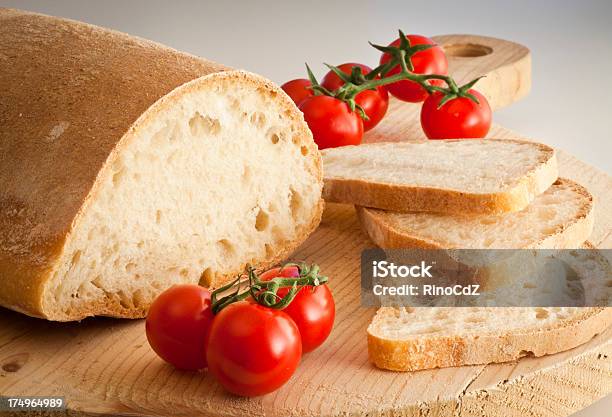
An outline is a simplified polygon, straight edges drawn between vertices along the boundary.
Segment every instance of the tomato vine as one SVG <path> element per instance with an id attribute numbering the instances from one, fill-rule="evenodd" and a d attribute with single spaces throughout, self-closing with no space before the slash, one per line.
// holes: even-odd
<path id="1" fill-rule="evenodd" d="M 447 102 L 459 97 L 465 97 L 479 105 L 479 99 L 469 91 L 482 76 L 475 79 L 460 87 L 451 76 L 440 74 L 417 74 L 413 72 L 414 68 L 411 59 L 416 54 L 438 45 L 432 44 L 411 45 L 409 40 L 403 32 L 399 30 L 400 46 L 385 46 L 369 43 L 376 49 L 391 56 L 391 60 L 375 68 L 365 76 L 359 67 L 354 67 L 349 76 L 337 67 L 328 64 L 324 64 L 339 77 L 345 84 L 333 92 L 320 85 L 307 63 L 306 65 L 308 76 L 311 83 L 311 88 L 315 95 L 326 95 L 334 97 L 347 103 L 352 111 L 357 111 L 363 119 L 367 121 L 367 114 L 355 103 L 355 97 L 361 92 L 405 80 L 417 83 L 429 93 L 439 92 L 444 95 L 438 106 L 441 107 Z M 446 87 L 429 84 L 429 80 L 439 80 L 445 83 Z M 389 71 L 398 65 L 401 67 L 400 73 L 388 75 Z"/>
<path id="2" fill-rule="evenodd" d="M 247 299 L 249 296 L 259 304 L 274 309 L 282 309 L 289 305 L 301 289 L 306 286 L 317 286 L 325 284 L 329 279 L 325 276 L 319 276 L 319 266 L 315 264 L 309 265 L 302 263 L 287 263 L 280 268 L 297 267 L 299 272 L 299 277 L 277 277 L 267 281 L 261 280 L 259 275 L 251 265 L 247 265 L 247 280 L 242 275 L 228 284 L 213 291 L 211 295 L 212 312 L 216 314 L 224 308 L 233 303 Z M 280 297 L 277 293 L 280 288 L 286 288 L 290 289 L 284 297 Z M 219 296 L 228 291 L 232 291 L 228 294 L 219 298 Z"/>

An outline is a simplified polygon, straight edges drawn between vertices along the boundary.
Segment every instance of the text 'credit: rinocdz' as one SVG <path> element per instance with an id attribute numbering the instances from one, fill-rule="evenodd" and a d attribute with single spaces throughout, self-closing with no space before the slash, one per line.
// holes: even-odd
<path id="1" fill-rule="evenodd" d="M 469 249 L 429 250 L 419 249 L 366 249 L 361 254 L 361 298 L 363 306 L 458 306 L 503 307 L 507 306 L 526 307 L 611 307 L 612 291 L 612 250 L 600 249 L 542 250 Z"/>

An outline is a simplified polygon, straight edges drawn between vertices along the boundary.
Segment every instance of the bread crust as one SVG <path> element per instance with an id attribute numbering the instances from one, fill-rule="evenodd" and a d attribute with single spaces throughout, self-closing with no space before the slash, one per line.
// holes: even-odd
<path id="1" fill-rule="evenodd" d="M 608 328 L 612 322 L 612 308 L 581 308 L 581 314 L 571 319 L 557 322 L 554 326 L 526 331 L 501 331 L 495 334 L 472 334 L 461 337 L 457 336 L 423 336 L 408 340 L 392 340 L 375 336 L 376 316 L 368 329 L 368 350 L 371 361 L 379 368 L 397 371 L 412 371 L 442 367 L 495 363 L 511 361 L 526 356 L 538 357 L 571 349 L 588 341 Z"/>
<path id="2" fill-rule="evenodd" d="M 361 207 L 355 207 L 362 227 L 375 244 L 383 248 L 410 248 L 433 249 L 458 249 L 447 242 L 436 241 L 424 239 L 411 235 L 409 231 L 399 229 L 385 220 L 384 213 L 378 210 Z M 554 184 L 566 184 L 570 186 L 578 193 L 584 197 L 584 205 L 577 216 L 566 224 L 560 226 L 548 236 L 528 248 L 536 249 L 558 249 L 578 247 L 587 240 L 592 231 L 594 222 L 593 205 L 593 197 L 583 186 L 568 179 L 560 178 Z"/>
<path id="3" fill-rule="evenodd" d="M 284 115 L 299 125 L 300 137 L 308 148 L 315 176 L 322 183 L 320 155 L 300 112 L 282 90 L 264 78 L 183 53 L 153 42 L 79 22 L 10 9 L 0 9 L 0 86 L 4 97 L 0 104 L 0 247 L 0 305 L 33 316 L 57 320 L 74 320 L 93 315 L 136 318 L 145 316 L 146 308 L 134 310 L 123 308 L 118 301 L 110 299 L 65 317 L 57 314 L 52 307 L 43 304 L 45 288 L 79 219 L 95 196 L 113 161 L 140 129 L 184 95 L 195 90 L 229 82 L 245 83 L 280 100 Z M 275 263 L 300 244 L 319 223 L 323 205 L 321 201 L 309 222 L 294 237 L 263 263 Z M 239 271 L 233 271 L 209 284 L 217 285 Z"/>
<path id="4" fill-rule="evenodd" d="M 482 364 L 511 361 L 527 355 L 538 356 L 555 353 L 573 348 L 586 342 L 612 325 L 612 308 L 581 308 L 582 314 L 569 321 L 560 321 L 556 327 L 539 329 L 528 332 L 503 332 L 491 335 L 474 334 L 466 337 L 446 336 L 431 337 L 423 336 L 407 340 L 394 340 L 376 336 L 376 316 L 368 329 L 368 350 L 371 361 L 380 368 L 398 371 L 410 371 L 442 367 Z M 571 222 L 561 226 L 547 237 L 533 244 L 528 248 L 556 249 L 580 247 L 593 248 L 592 244 L 585 242 L 593 229 L 593 198 L 585 188 L 570 180 L 561 178 L 557 181 L 569 185 L 584 197 L 585 203 L 580 212 Z M 438 242 L 411 236 L 408 231 L 400 230 L 387 223 L 379 210 L 357 207 L 357 213 L 362 226 L 374 243 L 383 248 L 407 248 L 440 249 L 453 248 L 446 242 Z"/>
<path id="5" fill-rule="evenodd" d="M 479 194 L 462 192 L 457 190 L 374 182 L 357 178 L 324 178 L 323 198 L 329 202 L 348 203 L 360 206 L 383 209 L 401 212 L 413 212 L 417 211 L 449 213 L 486 214 L 496 214 L 506 212 L 518 211 L 524 208 L 538 195 L 545 191 L 558 178 L 558 168 L 554 149 L 546 145 L 518 139 L 486 139 L 500 141 L 520 143 L 538 147 L 541 153 L 539 165 L 518 180 L 504 192 Z M 367 146 L 375 146 L 378 144 L 370 144 Z"/>

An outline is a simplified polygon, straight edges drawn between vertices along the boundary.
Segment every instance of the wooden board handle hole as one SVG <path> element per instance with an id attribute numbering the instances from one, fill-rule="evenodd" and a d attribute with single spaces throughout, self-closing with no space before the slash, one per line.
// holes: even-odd
<path id="1" fill-rule="evenodd" d="M 461 43 L 457 44 L 444 45 L 442 46 L 446 54 L 450 56 L 464 58 L 462 57 L 468 58 L 479 57 L 488 55 L 493 52 L 493 48 L 483 45 L 479 44 L 467 43 Z"/>

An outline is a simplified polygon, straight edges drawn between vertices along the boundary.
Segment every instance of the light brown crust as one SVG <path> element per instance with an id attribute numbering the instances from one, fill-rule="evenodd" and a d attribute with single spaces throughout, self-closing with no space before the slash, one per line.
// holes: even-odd
<path id="1" fill-rule="evenodd" d="M 263 78 L 239 71 L 224 72 L 230 68 L 146 40 L 79 22 L 15 10 L 0 8 L 0 89 L 4 93 L 0 105 L 0 248 L 0 305 L 37 317 L 50 318 L 43 302 L 44 288 L 79 217 L 95 194 L 104 171 L 136 132 L 184 94 L 214 82 L 237 79 L 281 100 L 285 115 L 299 124 L 302 139 L 309 148 L 316 176 L 322 182 L 320 156 L 301 114 L 282 90 Z M 123 317 L 143 317 L 144 309 L 136 311 L 121 307 L 119 300 L 108 300 L 61 320 L 72 320 L 95 314 Z M 322 202 L 308 225 L 299 230 L 294 239 L 276 250 L 269 263 L 275 262 L 295 248 L 318 225 L 322 210 Z"/>
<path id="2" fill-rule="evenodd" d="M 375 335 L 368 328 L 368 350 L 371 361 L 379 368 L 397 371 L 411 371 L 443 367 L 496 363 L 515 360 L 525 356 L 533 356 L 538 357 L 571 349 L 588 341 L 608 328 L 612 323 L 612 308 L 583 308 L 582 313 L 571 320 L 560 321 L 554 326 L 537 330 L 500 332 L 496 334 L 475 334 L 462 337 L 454 336 L 420 337 L 404 341 L 385 339 Z M 375 326 L 375 318 L 370 326 Z"/>
<path id="3" fill-rule="evenodd" d="M 473 335 L 469 337 L 445 336 L 429 338 L 425 336 L 408 340 L 392 340 L 378 337 L 371 330 L 376 324 L 375 318 L 368 330 L 368 350 L 371 361 L 380 368 L 398 371 L 410 371 L 442 367 L 482 364 L 511 361 L 527 355 L 540 356 L 559 352 L 573 348 L 588 341 L 596 335 L 602 332 L 612 324 L 612 308 L 583 308 L 584 315 L 567 322 L 562 322 L 556 327 L 527 332 L 508 332 L 492 335 Z M 531 248 L 546 248 L 555 249 L 580 247 L 592 231 L 593 223 L 593 198 L 584 187 L 570 180 L 560 178 L 558 181 L 571 185 L 578 193 L 585 197 L 585 205 L 577 216 L 554 232 L 548 237 L 534 244 Z M 409 231 L 399 230 L 389 224 L 374 210 L 358 207 L 357 212 L 362 226 L 373 241 L 379 246 L 385 248 L 408 248 L 441 249 L 449 248 L 448 244 L 421 239 L 410 235 Z M 585 242 L 584 247 L 593 248 L 592 244 Z"/>
<path id="4" fill-rule="evenodd" d="M 486 139 L 527 144 L 537 147 L 541 153 L 539 165 L 519 179 L 504 192 L 496 193 L 480 194 L 461 192 L 457 190 L 373 182 L 356 178 L 324 178 L 323 198 L 328 202 L 347 203 L 367 207 L 403 212 L 420 211 L 446 213 L 492 214 L 522 210 L 531 202 L 533 198 L 546 190 L 558 178 L 558 171 L 557 162 L 554 150 L 546 145 L 523 140 L 509 139 Z M 375 146 L 378 144 L 370 144 L 367 146 Z"/>
<path id="5" fill-rule="evenodd" d="M 357 214 L 360 220 L 361 226 L 376 245 L 383 248 L 410 248 L 433 249 L 456 249 L 452 244 L 420 238 L 411 234 L 409 230 L 402 230 L 387 222 L 384 216 L 384 212 L 378 210 L 361 207 L 356 207 Z M 584 187 L 568 179 L 559 178 L 555 184 L 563 183 L 570 185 L 575 191 L 584 197 L 584 205 L 578 214 L 569 222 L 560 226 L 547 237 L 535 243 L 529 248 L 556 249 L 578 247 L 585 241 L 592 232 L 594 219 L 593 210 L 593 197 Z"/>

